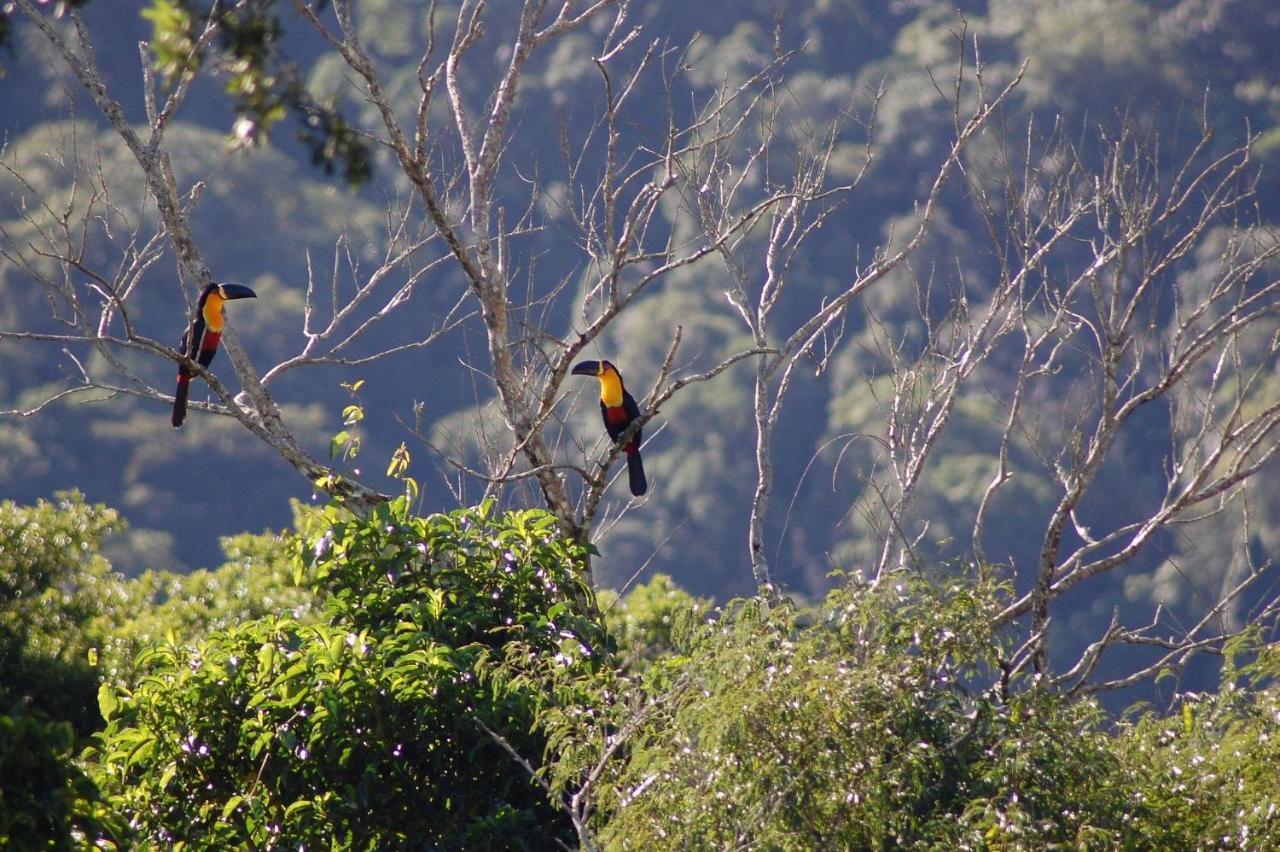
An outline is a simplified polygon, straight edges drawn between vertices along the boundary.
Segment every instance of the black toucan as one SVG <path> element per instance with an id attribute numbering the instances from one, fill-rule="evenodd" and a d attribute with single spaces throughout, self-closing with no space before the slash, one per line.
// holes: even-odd
<path id="1" fill-rule="evenodd" d="M 626 390 L 621 376 L 616 367 L 609 361 L 582 361 L 572 368 L 572 374 L 595 376 L 600 382 L 600 407 L 608 435 L 616 442 L 629 425 L 642 414 L 633 396 Z M 644 495 L 647 490 L 647 483 L 639 450 L 641 442 L 641 430 L 637 429 L 623 447 L 627 460 L 630 490 L 634 496 Z"/>
<path id="2" fill-rule="evenodd" d="M 205 367 L 209 366 L 217 351 L 223 327 L 223 305 L 225 301 L 244 298 L 256 298 L 256 292 L 242 284 L 209 284 L 200 295 L 190 327 L 183 335 L 179 348 L 180 352 Z M 174 427 L 180 427 L 185 418 L 190 381 L 194 373 L 184 364 L 179 364 L 176 390 L 171 422 Z"/>

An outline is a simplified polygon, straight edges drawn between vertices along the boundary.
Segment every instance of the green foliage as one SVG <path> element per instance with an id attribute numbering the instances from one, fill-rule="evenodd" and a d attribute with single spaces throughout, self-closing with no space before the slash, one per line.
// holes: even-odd
<path id="1" fill-rule="evenodd" d="M 148 672 L 133 689 L 105 689 L 100 699 L 109 723 L 96 757 L 104 790 L 145 839 L 157 845 L 392 848 L 411 844 L 432 848 L 540 848 L 572 836 L 565 821 L 506 748 L 535 761 L 546 746 L 534 718 L 543 695 L 519 676 L 518 661 L 551 661 L 557 669 L 590 672 L 604 636 L 576 607 L 584 550 L 557 537 L 552 517 L 541 511 L 491 517 L 488 507 L 425 518 L 411 517 L 402 497 L 358 520 L 336 506 L 305 519 L 293 548 L 296 571 L 311 572 L 328 595 L 323 625 L 270 616 L 210 635 L 193 646 L 172 639 L 144 654 L 137 664 Z"/>
<path id="2" fill-rule="evenodd" d="M 89 657 L 101 638 L 91 621 L 119 583 L 98 551 L 103 536 L 123 526 L 115 510 L 85 503 L 79 492 L 69 491 L 30 507 L 0 502 L 0 847 L 71 849 L 82 845 L 84 838 L 113 833 L 111 815 L 99 806 L 96 788 L 71 758 L 77 741 L 100 725 L 95 698 L 98 682 Z"/>
<path id="3" fill-rule="evenodd" d="M 243 534 L 223 540 L 229 563 L 219 570 L 185 576 L 153 571 L 129 582 L 117 576 L 100 553 L 103 537 L 125 527 L 115 510 L 89 504 L 74 490 L 30 506 L 0 502 L 0 844 L 8 848 L 77 848 L 87 839 L 121 837 L 122 824 L 99 796 L 97 787 L 73 759 L 76 742 L 101 726 L 99 697 L 113 694 L 99 689 L 99 677 L 134 679 L 133 654 L 167 634 L 189 642 L 211 630 L 282 608 L 304 617 L 310 610 L 312 592 L 292 586 L 294 566 L 280 536 Z"/>
<path id="4" fill-rule="evenodd" d="M 679 656 L 654 667 L 650 680 L 670 684 L 632 741 L 630 755 L 602 805 L 608 815 L 601 834 L 612 848 L 769 848 L 774 849 L 999 846 L 1039 848 L 1056 843 L 1125 843 L 1123 787 L 1108 781 L 1116 775 L 1095 704 L 1071 702 L 1034 687 L 1006 701 L 997 690 L 971 691 L 970 686 L 988 679 L 1001 641 L 988 627 L 1006 592 L 986 579 L 957 578 L 940 587 L 920 579 L 835 592 L 815 615 L 760 599 L 737 602 L 722 618 L 694 633 Z"/>
<path id="5" fill-rule="evenodd" d="M 70 723 L 48 719 L 43 714 L 20 713 L 0 716 L 0 847 L 7 849 L 66 849 L 84 848 L 87 840 L 118 836 L 123 830 L 119 820 L 102 806 L 96 786 L 71 759 L 75 736 Z M 98 848 L 115 848 L 104 841 Z"/>
<path id="6" fill-rule="evenodd" d="M 87 656 L 100 639 L 89 623 L 104 606 L 118 583 L 98 551 L 102 537 L 123 525 L 115 511 L 100 505 L 87 505 L 78 491 L 59 492 L 53 501 L 40 500 L 33 506 L 22 506 L 8 500 L 0 504 L 0 712 L 12 712 L 12 708 L 31 708 L 71 723 L 78 734 L 87 734 L 100 724 L 93 699 L 98 685 Z"/>
<path id="7" fill-rule="evenodd" d="M 155 65 L 160 74 L 171 81 L 193 74 L 199 69 L 202 57 L 197 50 L 198 34 L 193 17 L 187 4 L 173 0 L 153 0 L 152 5 L 141 12 L 143 18 L 152 22 L 153 34 L 151 46 L 155 59 Z"/>
<path id="8" fill-rule="evenodd" d="M 168 571 L 148 571 L 136 578 L 116 585 L 93 624 L 99 637 L 99 665 L 103 676 L 112 683 L 132 685 L 141 672 L 135 665 L 139 653 L 172 635 L 189 644 L 212 632 L 271 614 L 284 614 L 301 623 L 316 619 L 317 601 L 315 592 L 304 582 L 296 582 L 297 571 L 289 538 L 273 533 L 254 534 L 244 533 L 221 539 L 226 562 L 218 569 L 200 570 L 185 574 Z"/>
<path id="9" fill-rule="evenodd" d="M 342 463 L 347 470 L 358 456 L 363 440 L 361 435 L 357 429 L 365 416 L 364 409 L 359 400 L 358 394 L 364 384 L 363 379 L 352 383 L 342 382 L 341 386 L 351 397 L 352 401 L 344 406 L 342 414 L 344 428 L 333 436 L 330 443 L 330 459 Z"/>
<path id="10" fill-rule="evenodd" d="M 1142 803 L 1143 833 L 1153 848 L 1209 848 L 1280 849 L 1280 741 L 1280 645 L 1257 646 L 1255 642 L 1234 650 L 1252 658 L 1238 669 L 1229 658 L 1219 692 L 1181 695 L 1174 712 L 1167 714 L 1145 713 L 1116 741 L 1116 749 L 1134 768 L 1141 781 L 1134 798 Z"/>
<path id="11" fill-rule="evenodd" d="M 308 150 L 313 164 L 331 175 L 341 166 L 345 180 L 352 185 L 362 184 L 372 176 L 372 156 L 364 139 L 335 111 L 317 101 L 307 89 L 295 64 L 286 60 L 279 45 L 285 31 L 279 17 L 274 14 L 274 1 L 247 4 L 228 11 L 187 0 L 155 0 L 142 13 L 153 27 L 151 43 L 157 69 L 171 83 L 196 74 L 209 60 L 207 46 L 201 48 L 200 35 L 217 15 L 217 66 L 237 116 L 234 132 L 236 145 L 252 145 L 292 112 L 302 122 L 298 138 Z"/>
<path id="12" fill-rule="evenodd" d="M 624 596 L 602 606 L 608 627 L 617 644 L 619 658 L 624 667 L 648 665 L 674 653 L 677 647 L 677 637 L 685 635 L 699 623 L 711 609 L 711 601 L 695 597 L 679 587 L 669 575 L 657 574 L 646 583 L 637 586 Z"/>
<path id="13" fill-rule="evenodd" d="M 990 627 L 1010 590 L 983 572 L 900 576 L 870 588 L 851 581 L 816 608 L 752 597 L 714 611 L 662 574 L 603 605 L 611 636 L 598 624 L 591 595 L 579 585 L 586 551 L 562 539 L 545 511 L 495 515 L 491 505 L 424 518 L 410 515 L 406 494 L 359 520 L 339 506 L 298 512 L 296 536 L 243 535 L 224 540 L 227 564 L 186 578 L 154 571 L 130 582 L 114 578 L 98 551 L 101 535 L 121 525 L 115 513 L 70 493 L 32 507 L 0 504 L 4 635 L 45 691 L 14 691 L 25 681 L 6 669 L 7 713 L 0 713 L 0 845 L 60 848 L 128 846 L 219 848 L 543 848 L 575 838 L 561 803 L 576 802 L 603 848 L 1163 848 L 1271 848 L 1280 843 L 1275 815 L 1280 806 L 1280 649 L 1251 634 L 1232 645 L 1219 692 L 1180 695 L 1169 714 L 1148 710 L 1117 726 L 1090 700 L 1070 699 L 1026 677 L 1004 683 L 1005 637 Z M 62 717 L 77 700 L 99 708 L 108 727 L 78 761 L 76 728 Z M 67 685 L 57 661 L 79 656 L 82 677 Z"/>
<path id="14" fill-rule="evenodd" d="M 312 165 L 320 168 L 328 175 L 333 175 L 341 164 L 342 174 L 347 183 L 354 186 L 367 182 L 373 175 L 372 154 L 363 136 L 338 112 L 311 99 L 299 85 L 290 90 L 286 103 L 302 115 L 303 128 L 298 132 L 298 139 L 308 150 Z"/>

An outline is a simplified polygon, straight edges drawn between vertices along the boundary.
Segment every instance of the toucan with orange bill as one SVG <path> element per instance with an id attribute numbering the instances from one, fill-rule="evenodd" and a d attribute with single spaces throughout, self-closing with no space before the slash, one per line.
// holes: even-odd
<path id="1" fill-rule="evenodd" d="M 590 361 L 579 362 L 572 369 L 572 374 L 594 376 L 600 381 L 600 407 L 608 435 L 615 443 L 631 423 L 642 415 L 633 396 L 626 390 L 620 373 L 610 361 Z M 623 446 L 627 461 L 630 490 L 633 496 L 643 496 L 647 490 L 647 483 L 639 450 L 642 438 L 638 427 Z"/>
<path id="2" fill-rule="evenodd" d="M 178 351 L 207 369 L 217 352 L 224 323 L 223 306 L 226 301 L 245 298 L 256 298 L 256 293 L 244 285 L 215 283 L 207 286 L 200 295 L 190 327 L 183 335 Z M 171 422 L 174 427 L 180 427 L 185 419 L 190 382 L 194 372 L 185 364 L 180 363 Z"/>

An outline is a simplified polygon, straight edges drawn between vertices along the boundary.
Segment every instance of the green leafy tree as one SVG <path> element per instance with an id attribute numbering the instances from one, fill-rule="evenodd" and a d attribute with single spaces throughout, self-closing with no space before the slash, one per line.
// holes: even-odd
<path id="1" fill-rule="evenodd" d="M 73 758 L 76 739 L 71 723 L 50 719 L 42 713 L 19 711 L 11 715 L 0 715 L 0 847 L 13 850 L 36 849 L 67 850 L 85 848 L 88 842 L 98 843 L 100 848 L 113 848 L 110 838 L 123 836 L 123 824 L 103 802 L 95 784 Z"/>
<path id="2" fill-rule="evenodd" d="M 1153 848 L 1213 848 L 1268 849 L 1280 846 L 1280 795 L 1274 780 L 1280 776 L 1280 645 L 1259 643 L 1257 635 L 1249 635 L 1232 644 L 1219 689 L 1215 692 L 1181 694 L 1168 714 L 1145 712 L 1116 740 L 1116 755 L 1133 768 L 1135 800 L 1142 802 L 1140 831 Z"/>
<path id="3" fill-rule="evenodd" d="M 318 618 L 318 596 L 306 572 L 298 572 L 294 551 L 287 535 L 271 533 L 244 533 L 223 538 L 221 542 L 226 560 L 218 569 L 203 569 L 188 573 L 152 569 L 114 586 L 93 624 L 99 637 L 98 656 L 103 678 L 114 684 L 131 685 L 146 670 L 137 665 L 138 656 L 154 645 L 165 642 L 172 635 L 188 645 L 209 634 L 272 614 L 285 615 L 302 624 Z"/>
<path id="4" fill-rule="evenodd" d="M 630 667 L 643 668 L 677 652 L 678 638 L 700 622 L 712 608 L 711 600 L 695 597 L 683 589 L 668 575 L 658 573 L 645 583 L 638 585 L 623 596 L 608 594 L 602 606 L 608 627 L 616 642 L 620 665 L 624 668 Z"/>
<path id="5" fill-rule="evenodd" d="M 1022 686 L 1006 694 L 997 677 L 1006 638 L 990 630 L 992 615 L 1008 596 L 1007 587 L 983 578 L 956 576 L 939 586 L 921 579 L 834 592 L 815 612 L 758 598 L 739 602 L 718 619 L 689 634 L 676 655 L 654 666 L 648 680 L 665 686 L 631 741 L 624 767 L 602 800 L 602 838 L 608 848 L 979 848 L 990 847 L 1041 848 L 1056 843 L 1122 845 L 1137 837 L 1123 824 L 1127 801 L 1118 762 L 1110 755 L 1101 712 L 1091 701 L 1067 701 L 1050 691 Z"/>
<path id="6" fill-rule="evenodd" d="M 0 712 L 19 708 L 39 710 L 53 718 L 69 721 L 80 736 L 88 733 L 101 724 L 94 698 L 98 686 L 89 658 L 101 637 L 89 626 L 118 582 L 99 550 L 103 536 L 123 526 L 116 512 L 103 506 L 86 504 L 78 491 L 60 492 L 53 501 L 40 500 L 33 506 L 22 506 L 8 500 L 0 504 Z"/>
<path id="7" fill-rule="evenodd" d="M 540 848 L 573 838 L 573 829 L 514 755 L 538 759 L 546 744 L 534 721 L 544 695 L 521 679 L 488 675 L 484 660 L 547 661 L 558 668 L 591 670 L 604 653 L 604 635 L 580 610 L 582 549 L 555 534 L 554 518 L 542 511 L 492 517 L 488 507 L 423 518 L 411 516 L 402 497 L 359 519 L 334 507 L 307 521 L 295 544 L 295 569 L 313 571 L 326 597 L 324 623 L 310 624 L 275 615 L 216 632 L 193 645 L 167 640 L 138 661 L 149 672 L 134 689 L 104 689 L 100 700 L 109 723 L 96 756 L 100 782 L 143 839 L 161 845 L 346 848 Z"/>
<path id="8" fill-rule="evenodd" d="M 78 743 L 101 724 L 96 702 L 97 678 L 90 656 L 102 638 L 92 622 L 119 583 L 98 551 L 103 537 L 123 526 L 116 512 L 103 506 L 86 504 L 79 492 L 67 491 L 28 507 L 7 500 L 0 504 L 0 847 L 74 849 L 88 838 L 104 837 L 119 830 L 100 803 L 96 787 L 72 758 Z"/>

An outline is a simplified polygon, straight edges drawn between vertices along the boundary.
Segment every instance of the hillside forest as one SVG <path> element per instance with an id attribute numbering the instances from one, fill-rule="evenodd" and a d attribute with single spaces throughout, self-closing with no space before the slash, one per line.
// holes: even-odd
<path id="1" fill-rule="evenodd" d="M 15 0 L 0 6 L 0 839 L 4 848 L 709 848 L 1273 848 L 1280 845 L 1280 584 L 1280 60 L 1280 7 L 1266 0 L 646 2 L 631 0 L 146 0 Z"/>

